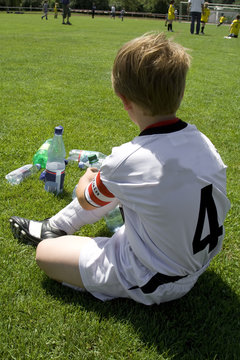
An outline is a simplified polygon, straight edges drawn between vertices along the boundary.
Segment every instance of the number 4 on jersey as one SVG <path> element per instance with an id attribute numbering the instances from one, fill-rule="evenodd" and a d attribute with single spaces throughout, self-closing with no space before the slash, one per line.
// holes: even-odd
<path id="1" fill-rule="evenodd" d="M 194 237 L 192 247 L 193 245 L 193 253 L 195 254 L 203 250 L 209 243 L 209 252 L 211 252 L 216 246 L 218 242 L 218 237 L 223 234 L 223 226 L 219 226 L 218 222 L 217 211 L 215 203 L 212 194 L 212 185 L 208 185 L 201 190 L 201 195 L 199 215 L 196 229 Z M 207 213 L 208 218 L 210 233 L 206 237 L 201 240 L 202 233 L 206 216 Z"/>

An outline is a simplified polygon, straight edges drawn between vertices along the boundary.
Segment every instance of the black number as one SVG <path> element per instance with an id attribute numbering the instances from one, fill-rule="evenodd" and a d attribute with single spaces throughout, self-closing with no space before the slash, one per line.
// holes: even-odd
<path id="1" fill-rule="evenodd" d="M 219 226 L 218 222 L 216 206 L 212 194 L 212 185 L 209 185 L 201 190 L 201 195 L 199 215 L 196 229 L 193 241 L 193 253 L 195 254 L 203 250 L 209 243 L 209 252 L 211 252 L 216 246 L 218 242 L 218 238 L 223 232 L 223 226 Z M 206 214 L 207 211 L 209 224 L 210 232 L 205 238 L 201 240 L 202 233 Z"/>

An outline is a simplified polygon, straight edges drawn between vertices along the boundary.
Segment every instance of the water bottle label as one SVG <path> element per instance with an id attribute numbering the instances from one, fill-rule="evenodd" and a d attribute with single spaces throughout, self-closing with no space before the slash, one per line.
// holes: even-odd
<path id="1" fill-rule="evenodd" d="M 57 170 L 53 172 L 53 171 L 46 170 L 45 181 L 46 182 L 55 182 L 57 185 L 57 191 L 58 193 L 62 191 L 63 189 L 64 180 L 65 174 L 65 170 L 61 171 L 62 170 Z"/>
<path id="2" fill-rule="evenodd" d="M 31 168 L 33 166 L 30 164 L 26 165 L 25 165 L 21 167 L 20 168 L 15 170 L 8 174 L 9 175 L 20 175 L 22 174 Z"/>
<path id="3" fill-rule="evenodd" d="M 27 164 L 29 165 L 25 165 L 20 168 L 13 171 L 6 175 L 5 177 L 8 182 L 12 184 L 18 184 L 25 178 L 31 174 L 31 170 L 32 164 Z"/>

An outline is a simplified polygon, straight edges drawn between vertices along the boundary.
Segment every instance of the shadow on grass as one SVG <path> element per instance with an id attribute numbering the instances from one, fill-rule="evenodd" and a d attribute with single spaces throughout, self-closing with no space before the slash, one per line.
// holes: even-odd
<path id="1" fill-rule="evenodd" d="M 89 294 L 78 293 L 73 290 L 63 287 L 49 279 L 44 280 L 43 285 L 47 293 L 56 298 L 66 303 L 80 306 L 89 311 L 94 312 L 99 316 L 99 321 L 112 318 L 129 323 L 134 327 L 138 335 L 144 344 L 150 347 L 154 346 L 160 354 L 167 352 L 169 357 L 174 359 L 221 360 L 219 359 L 228 360 L 240 359 L 240 305 L 238 297 L 218 275 L 209 270 L 201 276 L 198 282 L 189 294 L 178 300 L 163 304 L 148 307 L 126 299 L 119 299 L 104 303 L 94 298 Z"/>

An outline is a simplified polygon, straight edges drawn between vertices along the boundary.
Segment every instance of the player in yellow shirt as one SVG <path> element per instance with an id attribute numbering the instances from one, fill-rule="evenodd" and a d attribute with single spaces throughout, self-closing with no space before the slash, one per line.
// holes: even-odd
<path id="1" fill-rule="evenodd" d="M 209 6 L 208 2 L 205 2 L 204 4 L 203 11 L 201 17 L 201 25 L 202 23 L 201 30 L 201 34 L 205 34 L 204 33 L 205 24 L 207 23 L 210 13 L 210 9 L 207 7 Z"/>
<path id="2" fill-rule="evenodd" d="M 240 15 L 237 15 L 235 21 L 234 19 L 230 26 L 230 34 L 226 37 L 224 38 L 238 38 L 239 31 L 240 29 Z"/>
<path id="3" fill-rule="evenodd" d="M 58 5 L 60 5 L 56 2 L 55 1 L 54 10 L 54 18 L 57 19 L 58 15 Z"/>
<path id="4" fill-rule="evenodd" d="M 222 12 L 220 19 L 219 20 L 218 26 L 217 24 L 218 27 L 222 25 L 226 19 L 226 18 Z"/>
<path id="5" fill-rule="evenodd" d="M 170 5 L 168 9 L 168 31 L 172 31 L 170 32 L 174 31 L 172 29 L 172 23 L 175 18 L 175 15 L 174 10 L 175 12 L 174 4 L 174 0 L 171 0 L 170 3 Z"/>

